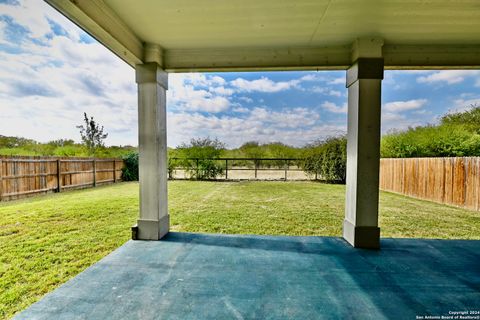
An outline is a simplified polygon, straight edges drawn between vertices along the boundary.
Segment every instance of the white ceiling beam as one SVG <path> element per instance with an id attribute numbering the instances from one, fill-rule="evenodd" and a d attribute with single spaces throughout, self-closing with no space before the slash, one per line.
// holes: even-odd
<path id="1" fill-rule="evenodd" d="M 348 68 L 352 61 L 352 45 L 343 46 L 306 48 L 270 49 L 247 48 L 241 49 L 164 50 L 164 68 L 171 72 L 212 71 L 247 71 L 270 70 L 330 70 L 335 69 L 340 70 Z M 384 44 L 383 49 L 383 55 L 385 62 L 385 69 L 395 70 L 408 69 L 480 69 L 480 45 L 432 46 L 401 46 Z"/>
<path id="2" fill-rule="evenodd" d="M 44 0 L 92 36 L 118 56 L 132 66 L 136 64 L 142 63 L 144 56 L 143 43 L 119 17 L 101 0 Z"/>
<path id="3" fill-rule="evenodd" d="M 165 69 L 174 72 L 203 71 L 235 71 L 278 70 L 327 69 L 346 69 L 350 64 L 350 56 L 351 44 L 343 46 L 328 47 L 286 48 L 275 48 L 265 49 L 253 48 L 231 49 L 167 50 L 164 51 L 164 59 Z"/>
<path id="4" fill-rule="evenodd" d="M 427 45 L 423 46 L 395 45 L 384 45 L 383 50 L 384 60 L 386 69 L 396 69 L 400 70 L 405 69 L 480 69 L 480 44 L 478 45 Z"/>

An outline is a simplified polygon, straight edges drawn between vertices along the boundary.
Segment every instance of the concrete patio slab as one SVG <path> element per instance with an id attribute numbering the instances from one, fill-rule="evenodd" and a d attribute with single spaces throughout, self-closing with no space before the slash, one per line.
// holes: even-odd
<path id="1" fill-rule="evenodd" d="M 46 296 L 18 315 L 14 319 L 414 319 L 418 316 L 442 316 L 452 312 L 480 310 L 480 241 L 407 239 L 382 239 L 380 251 L 354 249 L 341 238 L 317 237 L 239 236 L 181 233 L 170 233 L 163 241 L 130 241 L 102 260 Z"/>

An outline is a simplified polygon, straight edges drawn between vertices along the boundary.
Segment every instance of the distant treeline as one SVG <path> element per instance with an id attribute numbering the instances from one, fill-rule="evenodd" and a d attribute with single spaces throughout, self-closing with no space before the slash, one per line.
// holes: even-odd
<path id="1" fill-rule="evenodd" d="M 17 156 L 48 156 L 71 157 L 87 157 L 92 156 L 86 146 L 69 139 L 64 139 L 56 140 L 45 143 L 41 143 L 34 140 L 20 137 L 12 137 L 0 135 L 0 155 Z M 95 153 L 94 157 L 107 158 L 121 158 L 129 153 L 138 151 L 136 147 L 128 146 L 112 146 L 108 147 L 100 147 Z"/>

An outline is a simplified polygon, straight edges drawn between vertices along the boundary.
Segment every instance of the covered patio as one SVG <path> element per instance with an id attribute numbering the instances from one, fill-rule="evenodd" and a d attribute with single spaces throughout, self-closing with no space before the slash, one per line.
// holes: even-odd
<path id="1" fill-rule="evenodd" d="M 348 90 L 348 107 L 346 195 L 345 217 L 343 225 L 343 237 L 354 247 L 379 249 L 380 231 L 378 224 L 379 166 L 380 151 L 381 87 L 385 69 L 472 69 L 480 67 L 480 7 L 476 1 L 463 0 L 454 3 L 446 0 L 425 3 L 419 0 L 406 1 L 336 1 L 332 0 L 310 1 L 266 0 L 231 1 L 220 4 L 214 1 L 201 2 L 190 0 L 180 2 L 164 1 L 80 0 L 76 1 L 46 0 L 51 5 L 97 39 L 135 69 L 138 94 L 140 213 L 137 226 L 133 229 L 134 239 L 145 240 L 159 240 L 167 234 L 170 226 L 167 199 L 167 143 L 166 98 L 169 72 L 283 70 L 347 70 L 345 83 Z"/>
<path id="2" fill-rule="evenodd" d="M 480 4 L 475 1 L 393 1 L 277 0 L 207 1 L 45 0 L 136 69 L 138 91 L 140 210 L 138 222 L 132 229 L 133 239 L 104 259 L 19 315 L 17 319 L 78 318 L 144 318 L 179 319 L 218 318 L 222 319 L 370 318 L 413 318 L 417 315 L 448 315 L 449 311 L 474 310 L 480 306 L 479 241 L 458 241 L 381 239 L 378 218 L 381 92 L 384 69 L 474 69 L 480 67 Z M 196 235 L 169 232 L 167 157 L 166 93 L 169 72 L 218 71 L 258 71 L 263 70 L 347 70 L 345 82 L 348 89 L 347 184 L 343 238 Z"/>
<path id="3" fill-rule="evenodd" d="M 341 239 L 332 237 L 300 237 L 238 236 L 180 233 L 170 233 L 161 241 L 130 241 L 114 252 L 19 315 L 14 319 L 413 319 L 417 316 L 451 316 L 454 311 L 478 310 L 480 299 L 480 241 L 457 240 L 381 239 L 382 251 L 354 249 Z"/>

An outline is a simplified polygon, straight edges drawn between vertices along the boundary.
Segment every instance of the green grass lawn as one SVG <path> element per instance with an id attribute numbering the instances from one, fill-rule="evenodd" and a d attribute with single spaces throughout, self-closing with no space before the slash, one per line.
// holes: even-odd
<path id="1" fill-rule="evenodd" d="M 134 224 L 138 215 L 138 183 L 123 183 L 118 185 L 32 198 L 25 200 L 0 203 L 0 318 L 8 318 L 105 256 L 130 238 L 130 226 Z M 207 182 L 175 181 L 169 183 L 169 201 L 172 230 L 194 232 L 285 235 L 311 235 L 340 236 L 343 218 L 345 186 L 309 182 Z M 480 213 L 413 199 L 389 193 L 382 193 L 380 199 L 380 223 L 383 237 L 395 237 L 480 239 Z"/>

